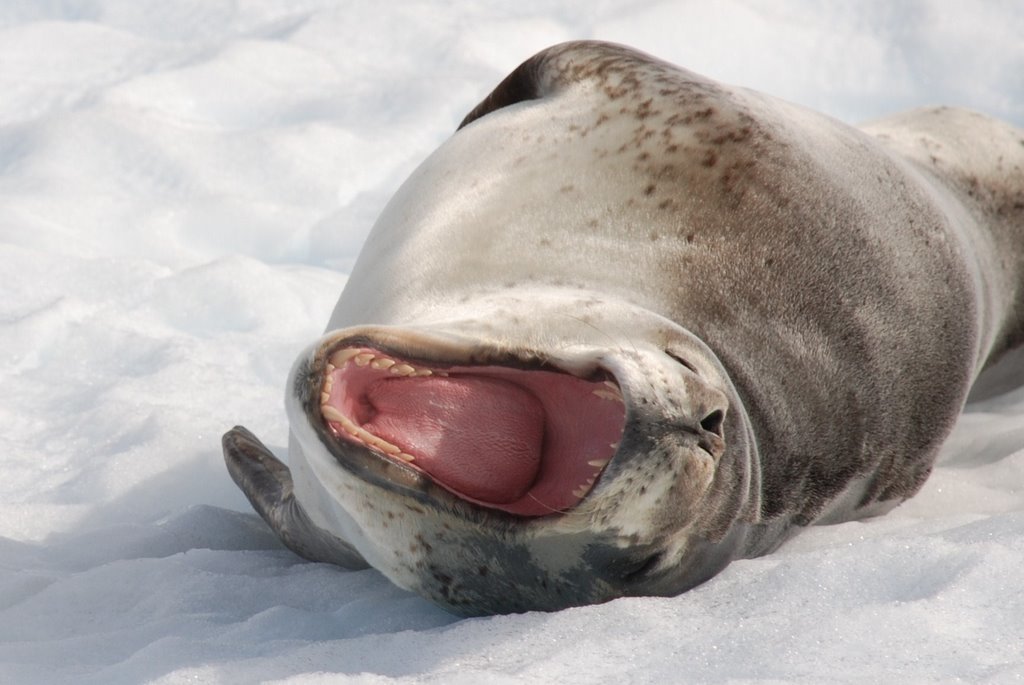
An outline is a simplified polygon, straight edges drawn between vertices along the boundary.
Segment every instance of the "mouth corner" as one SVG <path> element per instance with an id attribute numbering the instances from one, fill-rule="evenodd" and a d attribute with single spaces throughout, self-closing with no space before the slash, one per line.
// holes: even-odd
<path id="1" fill-rule="evenodd" d="M 419 476 L 420 484 L 433 483 L 458 500 L 481 510 L 529 518 L 567 514 L 590 494 L 618 450 L 627 417 L 626 401 L 613 373 L 597 365 L 586 379 L 545 363 L 493 356 L 481 361 L 481 354 L 450 355 L 395 353 L 367 340 L 350 338 L 326 344 L 316 355 L 319 381 L 311 413 L 317 415 L 332 453 L 339 458 L 374 461 L 391 472 Z M 357 457 L 346 447 L 361 446 Z"/>

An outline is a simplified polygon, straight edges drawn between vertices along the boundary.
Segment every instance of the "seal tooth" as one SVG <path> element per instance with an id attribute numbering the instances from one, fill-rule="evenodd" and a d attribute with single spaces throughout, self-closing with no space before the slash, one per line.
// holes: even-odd
<path id="1" fill-rule="evenodd" d="M 353 360 L 356 366 L 363 367 L 367 366 L 375 357 L 374 353 L 368 352 L 356 354 Z"/>
<path id="2" fill-rule="evenodd" d="M 421 377 L 430 376 L 434 373 L 429 369 L 418 369 L 413 372 L 410 376 L 417 377 Z"/>
<path id="3" fill-rule="evenodd" d="M 415 457 L 401 452 L 401 448 L 373 434 L 357 425 L 334 407 L 329 405 L 325 405 L 320 408 L 324 417 L 337 424 L 347 433 L 367 445 L 392 456 L 396 456 L 406 461 L 413 461 Z"/>
<path id="4" fill-rule="evenodd" d="M 610 391 L 610 390 L 599 389 L 592 391 L 592 394 L 603 399 L 617 402 L 624 403 L 623 397 L 619 393 Z"/>
<path id="5" fill-rule="evenodd" d="M 354 425 L 349 419 L 333 406 L 325 404 L 321 406 L 321 412 L 324 417 L 330 421 L 334 421 L 344 426 L 345 424 Z"/>
<path id="6" fill-rule="evenodd" d="M 616 442 L 614 443 L 610 443 L 609 446 L 611 449 L 616 450 L 619 448 L 620 443 Z"/>
<path id="7" fill-rule="evenodd" d="M 592 460 L 587 462 L 590 466 L 600 469 L 607 465 L 610 461 L 610 459 L 600 459 L 596 460 Z"/>
<path id="8" fill-rule="evenodd" d="M 400 448 L 379 437 L 372 434 L 360 428 L 360 437 L 369 445 L 391 455 L 395 455 L 401 452 Z"/>
<path id="9" fill-rule="evenodd" d="M 354 436 L 361 437 L 364 435 L 369 435 L 372 437 L 376 437 L 366 431 L 357 425 L 350 419 L 335 408 L 331 406 L 324 406 L 322 409 L 322 415 L 331 421 L 337 423 L 348 433 Z"/>
<path id="10" fill-rule="evenodd" d="M 397 363 L 393 360 L 385 357 L 379 357 L 370 362 L 370 366 L 375 369 L 387 369 L 395 365 Z"/>
<path id="11" fill-rule="evenodd" d="M 417 370 L 412 367 L 406 364 L 397 364 L 389 369 L 389 373 L 400 376 L 407 376 L 412 374 Z"/>
<path id="12" fill-rule="evenodd" d="M 346 432 L 362 441 L 365 441 L 365 437 L 368 433 L 352 422 L 346 419 L 342 424 L 341 422 L 342 427 Z"/>
<path id="13" fill-rule="evenodd" d="M 360 353 L 359 348 L 347 348 L 334 352 L 330 358 L 330 363 L 336 367 L 342 367 L 351 359 Z"/>
<path id="14" fill-rule="evenodd" d="M 330 391 L 326 390 L 321 393 L 321 405 L 325 405 L 329 402 L 330 396 Z"/>
<path id="15" fill-rule="evenodd" d="M 388 454 L 393 456 L 401 454 L 401 448 L 393 444 L 378 438 L 381 444 L 379 448 Z"/>
<path id="16" fill-rule="evenodd" d="M 572 491 L 572 494 L 578 498 L 583 498 L 592 488 L 599 473 L 598 471 L 583 483 L 579 485 L 576 489 Z"/>

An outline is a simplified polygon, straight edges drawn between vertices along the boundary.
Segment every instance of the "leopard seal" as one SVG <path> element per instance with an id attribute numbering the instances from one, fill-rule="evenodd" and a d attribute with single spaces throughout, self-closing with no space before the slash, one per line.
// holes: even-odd
<path id="1" fill-rule="evenodd" d="M 222 440 L 229 471 L 260 514 L 297 554 L 354 568 L 372 565 L 398 584 L 463 615 L 556 609 L 631 595 L 675 595 L 707 580 L 734 559 L 766 554 L 803 527 L 882 513 L 919 490 L 977 375 L 1024 341 L 1024 133 L 980 114 L 948 108 L 921 109 L 856 128 L 769 96 L 716 82 L 620 45 L 575 41 L 537 53 L 508 76 L 398 190 L 372 230 L 323 336 L 300 355 L 289 376 L 286 404 L 290 425 L 289 467 L 239 426 Z"/>

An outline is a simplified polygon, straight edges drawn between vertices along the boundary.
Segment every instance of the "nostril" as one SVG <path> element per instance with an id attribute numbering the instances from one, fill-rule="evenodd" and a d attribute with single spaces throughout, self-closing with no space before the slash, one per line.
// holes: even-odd
<path id="1" fill-rule="evenodd" d="M 720 436 L 722 435 L 721 431 L 724 418 L 724 412 L 721 410 L 715 410 L 703 418 L 700 423 L 702 429 Z"/>

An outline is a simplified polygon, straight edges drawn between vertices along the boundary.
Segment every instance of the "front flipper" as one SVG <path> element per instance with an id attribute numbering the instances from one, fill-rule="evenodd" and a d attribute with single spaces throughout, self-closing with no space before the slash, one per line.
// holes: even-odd
<path id="1" fill-rule="evenodd" d="M 289 468 L 274 456 L 251 432 L 237 425 L 223 436 L 222 443 L 226 465 L 233 480 L 245 494 L 254 508 L 276 533 L 284 544 L 295 553 L 309 560 L 327 562 L 351 569 L 363 569 L 368 567 L 367 563 L 349 543 L 314 524 L 293 495 L 293 482 Z"/>

